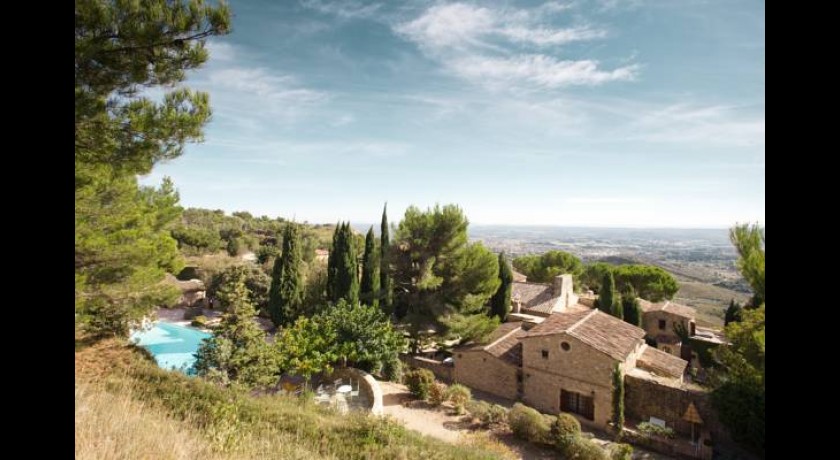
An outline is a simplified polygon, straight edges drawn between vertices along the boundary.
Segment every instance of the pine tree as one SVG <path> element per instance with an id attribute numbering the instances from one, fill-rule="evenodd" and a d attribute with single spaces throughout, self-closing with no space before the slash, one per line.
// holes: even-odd
<path id="1" fill-rule="evenodd" d="M 500 284 L 498 289 L 490 300 L 491 307 L 490 314 L 498 317 L 501 322 L 505 321 L 510 310 L 513 277 L 512 270 L 509 263 L 505 259 L 503 251 L 499 255 L 499 274 Z"/>
<path id="2" fill-rule="evenodd" d="M 218 383 L 227 384 L 231 382 L 237 382 L 247 387 L 266 386 L 276 383 L 276 356 L 265 340 L 265 332 L 253 321 L 256 311 L 250 300 L 249 292 L 246 286 L 246 269 L 240 266 L 232 269 L 225 284 L 221 286 L 217 294 L 218 298 L 226 309 L 221 322 L 211 338 L 203 342 L 196 353 L 195 369 L 198 374 Z"/>
<path id="3" fill-rule="evenodd" d="M 613 409 L 612 420 L 614 427 L 619 434 L 621 432 L 624 426 L 624 387 L 623 376 L 620 367 L 616 364 L 613 373 Z"/>
<path id="4" fill-rule="evenodd" d="M 612 271 L 605 273 L 602 283 L 597 304 L 598 308 L 604 312 L 615 316 L 614 314 L 616 310 L 617 299 L 615 297 L 615 283 Z"/>
<path id="5" fill-rule="evenodd" d="M 304 287 L 298 229 L 296 224 L 288 223 L 284 233 L 282 254 L 275 261 L 269 304 L 270 312 L 272 320 L 276 326 L 285 326 L 292 323 L 300 314 L 302 310 Z"/>
<path id="6" fill-rule="evenodd" d="M 738 322 L 742 321 L 742 308 L 741 304 L 732 299 L 729 306 L 725 312 L 725 325 L 728 325 L 733 322 Z"/>
<path id="7" fill-rule="evenodd" d="M 389 253 L 390 246 L 389 229 L 387 214 L 387 202 L 383 210 L 381 224 L 380 247 L 380 280 L 381 300 L 380 304 L 385 314 L 389 316 L 393 312 L 392 281 L 390 270 Z"/>
<path id="8" fill-rule="evenodd" d="M 638 327 L 642 327 L 642 317 L 641 308 L 638 299 L 632 286 L 628 285 L 627 290 L 623 293 L 621 301 L 624 321 Z"/>
<path id="9" fill-rule="evenodd" d="M 379 285 L 380 281 L 379 274 L 379 259 L 376 249 L 374 235 L 372 225 L 366 236 L 360 291 L 360 298 L 363 303 L 375 307 L 379 307 Z"/>

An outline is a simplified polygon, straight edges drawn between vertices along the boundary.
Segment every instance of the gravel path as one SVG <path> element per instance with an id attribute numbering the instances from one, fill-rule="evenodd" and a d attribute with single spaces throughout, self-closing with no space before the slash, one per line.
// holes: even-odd
<path id="1" fill-rule="evenodd" d="M 448 415 L 448 410 L 444 408 L 426 408 L 424 403 L 420 401 L 413 402 L 412 407 L 405 407 L 402 403 L 413 400 L 406 386 L 392 382 L 378 381 L 383 393 L 384 414 L 400 421 L 408 428 L 445 441 L 454 443 L 458 441 L 460 433 L 467 431 L 456 429 L 462 416 Z"/>

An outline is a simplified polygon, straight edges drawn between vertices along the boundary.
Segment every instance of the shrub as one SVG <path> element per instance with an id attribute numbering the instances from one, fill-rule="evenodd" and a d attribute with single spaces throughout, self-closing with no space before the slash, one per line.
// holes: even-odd
<path id="1" fill-rule="evenodd" d="M 437 382 L 433 382 L 429 387 L 429 402 L 435 406 L 439 406 L 445 402 L 447 398 L 447 388 L 445 384 Z"/>
<path id="2" fill-rule="evenodd" d="M 482 421 L 488 425 L 493 424 L 501 424 L 507 422 L 508 414 L 508 409 L 503 406 L 496 404 L 492 404 L 488 412 L 486 421 Z"/>
<path id="3" fill-rule="evenodd" d="M 637 425 L 637 429 L 641 432 L 649 436 L 660 436 L 668 438 L 674 438 L 675 434 L 673 429 L 669 427 L 664 427 L 647 422 L 642 422 Z"/>
<path id="4" fill-rule="evenodd" d="M 578 436 L 571 441 L 562 452 L 567 459 L 572 460 L 610 460 L 606 452 L 600 447 L 592 441 Z"/>
<path id="5" fill-rule="evenodd" d="M 551 439 L 556 447 L 561 451 L 565 451 L 571 442 L 580 435 L 581 430 L 581 426 L 578 420 L 572 415 L 565 413 L 560 413 L 552 423 L 550 433 Z"/>
<path id="6" fill-rule="evenodd" d="M 464 446 L 495 454 L 495 458 L 506 460 L 515 460 L 522 457 L 512 450 L 508 446 L 496 439 L 486 432 L 464 433 L 459 438 L 458 444 Z"/>
<path id="7" fill-rule="evenodd" d="M 202 315 L 197 315 L 199 316 L 194 317 L 191 323 L 192 327 L 206 327 L 208 319 L 206 316 Z"/>
<path id="8" fill-rule="evenodd" d="M 611 460 L 632 460 L 633 448 L 631 445 L 622 443 L 617 443 L 610 446 L 610 456 Z"/>
<path id="9" fill-rule="evenodd" d="M 405 373 L 405 382 L 409 389 L 412 395 L 419 399 L 426 400 L 429 395 L 429 389 L 434 380 L 434 374 L 430 371 L 426 369 L 415 369 Z"/>
<path id="10" fill-rule="evenodd" d="M 515 436 L 528 441 L 545 443 L 549 442 L 550 430 L 550 426 L 545 417 L 537 411 L 520 403 L 516 403 L 508 414 L 508 421 Z"/>
<path id="11" fill-rule="evenodd" d="M 402 362 L 398 358 L 394 358 L 386 361 L 383 365 L 382 372 L 383 376 L 389 381 L 394 382 L 401 382 L 403 377 L 403 371 Z"/>
<path id="12" fill-rule="evenodd" d="M 464 413 L 465 405 L 470 401 L 472 396 L 470 389 L 463 385 L 459 384 L 454 384 L 449 389 L 447 393 L 447 397 L 453 403 L 456 413 L 460 415 Z"/>
<path id="13" fill-rule="evenodd" d="M 484 401 L 472 400 L 466 404 L 466 409 L 473 418 L 479 419 L 484 425 L 484 421 L 488 416 L 490 408 L 490 404 Z"/>

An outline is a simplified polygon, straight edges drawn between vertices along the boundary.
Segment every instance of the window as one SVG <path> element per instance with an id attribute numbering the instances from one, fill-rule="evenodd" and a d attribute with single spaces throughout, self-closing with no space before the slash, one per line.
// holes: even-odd
<path id="1" fill-rule="evenodd" d="M 549 355 L 549 351 L 544 349 L 541 352 L 542 357 L 543 359 L 547 359 Z"/>
<path id="2" fill-rule="evenodd" d="M 696 335 L 696 325 L 693 321 L 689 323 L 690 330 L 689 335 L 692 336 Z"/>
<path id="3" fill-rule="evenodd" d="M 570 344 L 567 342 L 562 342 L 561 345 L 562 350 L 567 351 L 571 350 L 570 349 Z"/>
<path id="4" fill-rule="evenodd" d="M 658 326 L 660 330 L 665 330 L 666 328 L 666 320 L 662 319 L 658 320 Z"/>
<path id="5" fill-rule="evenodd" d="M 561 411 L 579 414 L 589 420 L 594 420 L 594 393 L 590 396 L 586 396 L 582 394 L 561 389 Z"/>
<path id="6" fill-rule="evenodd" d="M 517 383 L 522 383 L 523 379 L 523 375 L 521 373 L 517 373 L 516 377 Z"/>

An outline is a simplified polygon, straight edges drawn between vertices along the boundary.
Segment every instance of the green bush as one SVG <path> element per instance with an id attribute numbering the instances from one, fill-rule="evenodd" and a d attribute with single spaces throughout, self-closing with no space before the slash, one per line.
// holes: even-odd
<path id="1" fill-rule="evenodd" d="M 429 395 L 429 389 L 434 380 L 434 374 L 430 371 L 426 369 L 415 369 L 405 373 L 405 383 L 408 387 L 412 395 L 419 399 L 426 400 Z"/>
<path id="2" fill-rule="evenodd" d="M 618 443 L 610 446 L 610 456 L 611 460 L 632 460 L 633 448 L 630 444 Z"/>
<path id="3" fill-rule="evenodd" d="M 508 414 L 508 422 L 515 436 L 528 441 L 546 443 L 550 442 L 550 425 L 545 417 L 537 411 L 520 403 L 516 403 Z"/>
<path id="4" fill-rule="evenodd" d="M 447 395 L 448 399 L 453 403 L 456 413 L 460 415 L 464 413 L 466 404 L 470 401 L 472 397 L 470 389 L 463 385 L 455 383 L 448 389 Z"/>
<path id="5" fill-rule="evenodd" d="M 558 450 L 565 451 L 571 442 L 580 435 L 581 430 L 581 426 L 578 420 L 572 415 L 565 413 L 560 413 L 555 419 L 552 424 L 550 433 L 551 439 Z"/>
<path id="6" fill-rule="evenodd" d="M 562 452 L 566 459 L 571 460 L 610 460 L 605 450 L 600 447 L 591 440 L 577 436 L 565 446 L 565 448 Z"/>
<path id="7" fill-rule="evenodd" d="M 440 406 L 446 401 L 447 397 L 447 388 L 445 384 L 437 382 L 433 382 L 429 387 L 429 401 L 432 405 L 436 406 Z"/>
<path id="8" fill-rule="evenodd" d="M 669 427 L 664 427 L 647 422 L 642 422 L 637 425 L 637 430 L 649 436 L 655 436 L 653 435 L 669 438 L 669 439 L 674 438 L 675 434 L 673 429 Z"/>
<path id="9" fill-rule="evenodd" d="M 206 327 L 208 320 L 207 316 L 201 315 L 197 315 L 199 316 L 194 317 L 191 323 L 192 327 Z"/>
<path id="10" fill-rule="evenodd" d="M 383 376 L 389 381 L 394 382 L 402 382 L 403 376 L 403 369 L 402 362 L 398 358 L 394 358 L 386 361 L 383 365 L 382 372 Z"/>

